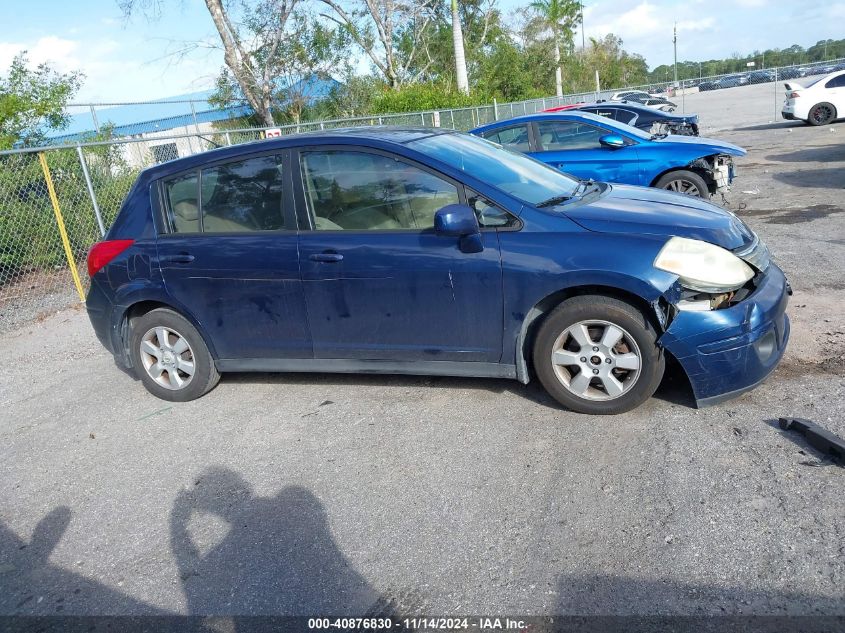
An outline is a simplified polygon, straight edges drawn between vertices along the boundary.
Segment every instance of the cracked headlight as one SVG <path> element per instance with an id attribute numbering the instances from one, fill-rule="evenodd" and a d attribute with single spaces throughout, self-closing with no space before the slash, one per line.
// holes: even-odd
<path id="1" fill-rule="evenodd" d="M 728 250 L 703 241 L 678 237 L 672 237 L 663 247 L 654 261 L 654 266 L 658 269 L 678 275 L 683 286 L 692 290 L 710 293 L 728 292 L 740 288 L 754 276 L 754 271 L 743 261 Z"/>

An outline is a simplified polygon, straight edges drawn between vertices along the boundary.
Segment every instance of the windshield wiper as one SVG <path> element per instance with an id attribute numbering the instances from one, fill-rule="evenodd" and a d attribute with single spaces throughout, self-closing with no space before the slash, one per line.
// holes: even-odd
<path id="1" fill-rule="evenodd" d="M 569 195 L 557 195 L 549 198 L 541 202 L 536 205 L 537 208 L 542 208 L 557 205 L 571 200 L 575 196 Z"/>
<path id="2" fill-rule="evenodd" d="M 668 133 L 662 133 L 658 134 L 653 134 L 650 138 L 650 140 L 657 140 L 666 138 L 668 135 Z"/>

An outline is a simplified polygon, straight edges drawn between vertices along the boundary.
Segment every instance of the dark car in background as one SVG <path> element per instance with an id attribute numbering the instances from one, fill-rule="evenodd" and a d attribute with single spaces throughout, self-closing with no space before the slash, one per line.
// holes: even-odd
<path id="1" fill-rule="evenodd" d="M 699 91 L 714 90 L 741 86 L 749 84 L 749 79 L 747 74 L 733 74 L 731 75 L 727 75 L 711 81 L 706 81 L 699 84 Z"/>
<path id="2" fill-rule="evenodd" d="M 587 103 L 578 105 L 572 108 L 565 108 L 571 111 L 583 111 L 606 117 L 615 121 L 629 125 L 653 134 L 662 134 L 666 133 L 678 135 L 699 136 L 698 116 L 694 114 L 686 115 L 665 112 L 651 107 L 641 105 L 637 103 L 605 101 L 600 101 L 595 103 Z M 545 111 L 550 112 L 558 111 L 557 107 Z"/>
<path id="3" fill-rule="evenodd" d="M 774 370 L 788 342 L 787 281 L 762 242 L 740 218 L 711 203 L 665 191 L 580 181 L 529 158 L 467 134 L 427 128 L 359 128 L 287 137 L 223 148 L 157 165 L 140 173 L 107 236 L 89 251 L 87 312 L 99 340 L 157 396 L 174 402 L 195 399 L 214 387 L 223 371 L 365 372 L 510 378 L 526 383 L 535 375 L 554 398 L 571 409 L 594 414 L 620 413 L 638 406 L 656 391 L 669 355 L 684 369 L 699 405 L 712 404 L 752 388 Z"/>
<path id="4" fill-rule="evenodd" d="M 777 79 L 779 80 L 798 79 L 807 76 L 807 71 L 805 68 L 796 66 L 790 66 L 777 69 Z"/>
<path id="5" fill-rule="evenodd" d="M 749 72 L 746 76 L 749 84 L 756 84 L 776 81 L 778 78 L 775 71 L 770 69 L 762 69 Z"/>
<path id="6" fill-rule="evenodd" d="M 722 77 L 716 80 L 717 88 L 726 88 L 742 86 L 749 84 L 749 79 L 747 74 L 735 74 Z"/>

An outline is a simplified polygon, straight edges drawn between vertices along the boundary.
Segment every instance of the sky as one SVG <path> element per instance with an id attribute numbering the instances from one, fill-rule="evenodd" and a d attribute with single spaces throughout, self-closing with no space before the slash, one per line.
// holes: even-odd
<path id="1" fill-rule="evenodd" d="M 210 88 L 222 62 L 222 52 L 216 47 L 217 36 L 202 0 L 167 0 L 168 7 L 157 21 L 138 16 L 126 22 L 115 0 L 0 0 L 0 72 L 7 68 L 14 55 L 26 48 L 33 63 L 48 62 L 60 71 L 81 70 L 87 76 L 75 102 L 118 102 L 165 98 Z M 824 38 L 845 38 L 845 0 L 802 2 L 788 0 L 584 0 L 584 29 L 586 37 L 600 37 L 610 32 L 622 37 L 626 50 L 643 55 L 650 67 L 672 62 L 672 24 L 678 22 L 678 59 L 699 61 L 794 44 L 808 46 Z M 200 43 L 198 48 L 178 61 L 170 55 L 188 41 Z M 523 0 L 498 0 L 503 11 L 521 10 L 529 4 Z"/>

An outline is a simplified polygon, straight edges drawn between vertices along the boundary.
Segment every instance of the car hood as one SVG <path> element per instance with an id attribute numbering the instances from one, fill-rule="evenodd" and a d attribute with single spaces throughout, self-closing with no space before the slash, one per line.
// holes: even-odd
<path id="1" fill-rule="evenodd" d="M 752 243 L 754 236 L 750 229 L 730 211 L 699 198 L 658 189 L 613 184 L 595 201 L 579 205 L 559 207 L 571 219 L 587 230 L 609 233 L 658 235 L 667 237 L 675 236 L 701 240 L 732 250 Z"/>
<path id="2" fill-rule="evenodd" d="M 655 139 L 653 142 L 662 144 L 681 145 L 686 149 L 698 149 L 702 150 L 702 156 L 714 154 L 727 154 L 733 156 L 745 156 L 747 152 L 741 147 L 722 141 L 703 137 L 685 136 L 677 136 L 671 135 L 661 139 Z"/>

